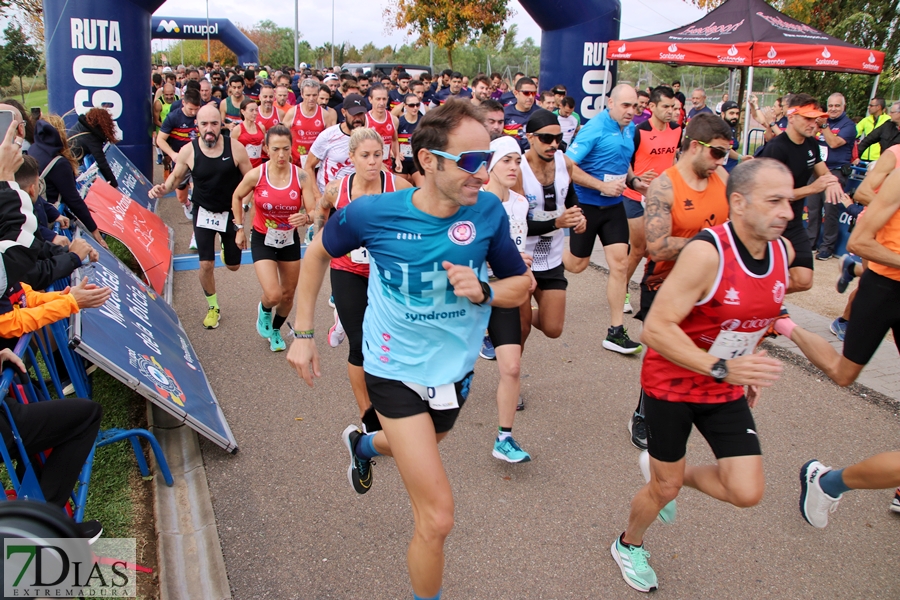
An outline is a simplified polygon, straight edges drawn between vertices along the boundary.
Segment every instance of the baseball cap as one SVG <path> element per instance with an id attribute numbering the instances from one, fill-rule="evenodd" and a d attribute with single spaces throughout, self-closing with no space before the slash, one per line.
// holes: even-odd
<path id="1" fill-rule="evenodd" d="M 338 80 L 340 80 L 338 76 L 332 73 L 333 74 L 328 74 L 324 79 L 325 82 L 329 81 Z"/>
<path id="2" fill-rule="evenodd" d="M 788 116 L 796 114 L 809 118 L 823 118 L 828 116 L 828 113 L 819 110 L 815 104 L 808 104 L 802 106 L 789 108 L 787 111 Z"/>
<path id="3" fill-rule="evenodd" d="M 727 101 L 723 103 L 722 102 L 721 110 L 722 114 L 732 109 L 738 108 L 738 104 L 736 102 L 732 101 Z"/>
<path id="4" fill-rule="evenodd" d="M 363 97 L 358 94 L 349 94 L 344 98 L 343 109 L 347 111 L 348 114 L 355 115 L 365 113 L 367 110 Z"/>

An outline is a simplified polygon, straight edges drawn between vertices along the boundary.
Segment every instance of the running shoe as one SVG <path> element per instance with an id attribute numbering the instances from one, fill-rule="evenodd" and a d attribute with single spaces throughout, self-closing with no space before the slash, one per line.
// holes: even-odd
<path id="1" fill-rule="evenodd" d="M 820 483 L 821 476 L 830 471 L 831 467 L 827 467 L 817 460 L 813 459 L 804 464 L 800 471 L 801 491 L 799 506 L 801 514 L 808 523 L 818 528 L 823 528 L 827 526 L 830 513 L 836 510 L 840 501 L 840 497 L 834 498 L 825 493 L 822 489 Z"/>
<path id="2" fill-rule="evenodd" d="M 272 316 L 272 311 L 265 312 L 261 303 L 261 301 L 258 306 L 258 317 L 256 323 L 256 329 L 261 338 L 268 339 L 273 335 Z"/>
<path id="3" fill-rule="evenodd" d="M 157 153 L 157 158 L 156 163 L 157 165 L 161 165 L 163 164 L 163 160 L 162 155 L 163 154 Z"/>
<path id="4" fill-rule="evenodd" d="M 192 204 L 190 200 L 187 203 L 183 204 L 183 209 L 185 217 L 190 220 L 193 220 L 192 209 Z"/>
<path id="5" fill-rule="evenodd" d="M 662 508 L 658 516 L 658 520 L 665 524 L 674 524 L 677 514 L 677 507 L 676 500 L 672 500 Z M 646 483 L 650 482 L 650 458 L 648 450 L 644 450 L 640 455 L 639 460 L 639 466 Z"/>
<path id="6" fill-rule="evenodd" d="M 819 250 L 816 255 L 816 259 L 823 261 L 831 259 L 833 257 L 833 253 L 828 250 Z"/>
<path id="7" fill-rule="evenodd" d="M 342 325 L 337 312 L 335 308 L 334 313 L 334 323 L 329 330 L 328 339 L 329 345 L 334 348 L 338 347 L 342 343 L 345 338 L 345 331 Z"/>
<path id="8" fill-rule="evenodd" d="M 651 554 L 641 546 L 627 546 L 621 543 L 619 536 L 611 545 L 611 554 L 621 571 L 624 580 L 631 587 L 642 592 L 649 592 L 658 589 L 658 581 L 655 572 L 649 565 L 648 560 Z"/>
<path id="9" fill-rule="evenodd" d="M 846 254 L 841 257 L 840 264 L 840 275 L 835 287 L 839 293 L 844 293 L 852 280 L 856 277 L 855 272 L 855 267 L 857 263 L 850 254 Z"/>
<path id="10" fill-rule="evenodd" d="M 517 411 L 522 411 L 525 409 L 525 405 L 524 400 L 522 396 L 519 396 L 519 397 L 516 408 Z"/>
<path id="11" fill-rule="evenodd" d="M 281 335 L 280 330 L 273 329 L 271 336 L 269 337 L 270 345 L 270 350 L 273 352 L 278 352 L 286 350 L 286 345 Z"/>
<path id="12" fill-rule="evenodd" d="M 630 302 L 630 293 L 626 293 L 626 295 L 624 307 L 623 311 L 625 314 L 629 314 L 633 313 L 633 309 Z"/>
<path id="13" fill-rule="evenodd" d="M 369 459 L 362 459 L 357 456 L 355 450 L 358 441 L 363 434 L 360 431 L 355 425 L 350 425 L 342 432 L 342 439 L 350 454 L 351 462 L 347 472 L 348 479 L 355 491 L 359 494 L 364 494 L 369 491 L 372 484 L 372 473 L 371 466 L 375 464 Z"/>
<path id="14" fill-rule="evenodd" d="M 837 337 L 839 341 L 844 341 L 846 333 L 847 325 L 848 321 L 844 321 L 839 317 L 832 322 L 830 326 L 830 331 Z"/>
<path id="15" fill-rule="evenodd" d="M 890 510 L 897 513 L 900 513 L 900 487 L 895 491 L 895 495 L 891 505 Z"/>
<path id="16" fill-rule="evenodd" d="M 647 450 L 647 428 L 643 417 L 636 412 L 635 411 L 630 419 L 628 428 L 631 435 L 631 443 L 637 448 L 643 450 Z"/>
<path id="17" fill-rule="evenodd" d="M 332 294 L 329 298 L 328 303 L 329 307 L 334 308 L 335 308 L 334 298 Z"/>
<path id="18" fill-rule="evenodd" d="M 531 458 L 530 454 L 522 450 L 512 436 L 510 436 L 502 440 L 498 437 L 495 441 L 494 447 L 492 453 L 494 457 L 510 463 L 517 463 L 530 462 Z"/>
<path id="19" fill-rule="evenodd" d="M 189 250 L 196 250 L 198 249 L 196 241 L 195 236 L 193 233 L 189 244 Z"/>
<path id="20" fill-rule="evenodd" d="M 639 354 L 643 349 L 641 344 L 633 341 L 627 336 L 627 331 L 621 324 L 620 326 L 608 328 L 608 335 L 602 344 L 605 349 L 628 355 Z"/>
<path id="21" fill-rule="evenodd" d="M 483 339 L 483 344 L 479 353 L 480 357 L 487 360 L 496 360 L 496 352 L 494 347 L 490 339 L 489 335 L 486 334 Z"/>
<path id="22" fill-rule="evenodd" d="M 79 523 L 75 523 L 75 527 L 78 532 L 80 537 L 88 540 L 88 544 L 91 545 L 95 543 L 101 536 L 103 532 L 102 524 L 96 520 L 89 520 Z"/>
<path id="23" fill-rule="evenodd" d="M 218 327 L 220 318 L 220 312 L 219 308 L 210 307 L 206 316 L 203 321 L 203 326 L 207 329 L 214 329 Z"/>

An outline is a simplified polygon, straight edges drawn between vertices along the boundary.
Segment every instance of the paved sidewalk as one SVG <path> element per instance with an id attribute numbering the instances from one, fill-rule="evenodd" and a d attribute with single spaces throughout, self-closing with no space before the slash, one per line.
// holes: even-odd
<path id="1" fill-rule="evenodd" d="M 865 367 L 857 381 L 858 384 L 900 402 L 900 357 L 895 346 L 889 341 L 881 344 L 870 363 Z M 785 304 L 793 321 L 805 329 L 821 336 L 830 342 L 837 351 L 841 352 L 843 344 L 830 331 L 831 318 L 823 316 L 785 301 Z M 805 357 L 796 345 L 788 339 L 780 336 L 768 341 L 780 348 L 786 349 L 801 357 Z M 596 245 L 590 260 L 592 264 L 608 271 L 608 267 L 602 247 Z M 644 271 L 644 261 L 642 261 L 631 280 L 632 284 L 628 290 L 634 293 L 633 287 L 639 284 Z M 637 311 L 637 303 L 633 300 L 632 305 Z"/>

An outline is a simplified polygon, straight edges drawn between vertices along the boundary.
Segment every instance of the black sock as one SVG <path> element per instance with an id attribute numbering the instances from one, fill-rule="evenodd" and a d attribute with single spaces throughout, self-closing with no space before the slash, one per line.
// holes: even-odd
<path id="1" fill-rule="evenodd" d="M 619 541 L 622 545 L 628 548 L 641 547 L 642 547 L 642 543 L 641 545 L 634 545 L 624 542 L 624 531 L 620 536 Z"/>
<path id="2" fill-rule="evenodd" d="M 274 330 L 279 330 L 286 320 L 287 316 L 283 316 L 276 313 L 273 318 L 272 325 Z"/>
<path id="3" fill-rule="evenodd" d="M 262 312 L 269 313 L 273 312 L 272 311 L 272 307 L 267 307 L 263 304 L 261 302 L 261 308 Z"/>

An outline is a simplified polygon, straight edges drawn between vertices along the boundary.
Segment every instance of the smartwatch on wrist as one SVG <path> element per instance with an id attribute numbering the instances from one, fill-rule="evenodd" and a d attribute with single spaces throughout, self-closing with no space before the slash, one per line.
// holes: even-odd
<path id="1" fill-rule="evenodd" d="M 491 286 L 487 282 L 481 281 L 480 283 L 484 296 L 482 300 L 476 304 L 482 305 L 488 303 L 493 297 L 493 292 Z"/>
<path id="2" fill-rule="evenodd" d="M 722 383 L 728 375 L 728 371 L 727 364 L 726 360 L 720 359 L 714 364 L 710 370 L 710 374 L 717 383 Z"/>

